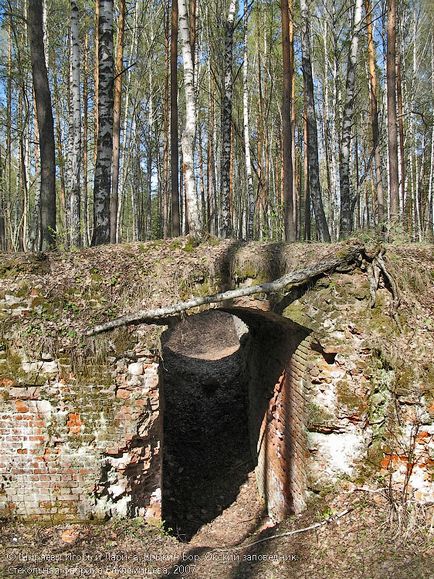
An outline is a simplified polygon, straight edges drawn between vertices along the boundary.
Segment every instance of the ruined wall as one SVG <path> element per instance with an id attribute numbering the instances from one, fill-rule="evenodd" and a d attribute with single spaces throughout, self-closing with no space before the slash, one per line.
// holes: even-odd
<path id="1" fill-rule="evenodd" d="M 309 331 L 300 325 L 268 311 L 255 310 L 251 307 L 244 310 L 235 308 L 231 310 L 248 324 L 250 331 L 250 348 L 248 361 L 250 378 L 249 391 L 249 428 L 252 453 L 257 462 L 256 477 L 259 492 L 266 502 L 268 513 L 276 520 L 282 520 L 287 514 L 301 511 L 306 505 L 306 463 L 307 443 L 305 427 L 305 399 L 303 378 L 306 368 L 306 353 L 309 341 Z"/>
<path id="2" fill-rule="evenodd" d="M 100 357 L 88 357 L 81 338 L 88 326 L 142 306 L 155 307 L 221 289 L 269 280 L 298 265 L 316 262 L 325 254 L 339 250 L 339 246 L 281 246 L 277 244 L 255 244 L 237 247 L 229 241 L 216 246 L 179 247 L 169 240 L 157 248 L 152 243 L 93 249 L 64 255 L 28 256 L 0 263 L 0 516 L 131 516 L 160 517 L 161 436 L 158 361 L 148 350 L 159 346 L 154 334 L 139 344 L 141 329 L 130 329 L 125 345 L 115 331 L 107 339 L 111 344 Z M 387 288 L 379 288 L 376 307 L 370 308 L 368 279 L 365 272 L 335 273 L 295 292 L 290 299 L 278 294 L 271 304 L 262 299 L 245 301 L 244 306 L 258 310 L 268 309 L 312 331 L 310 344 L 283 338 L 274 325 L 266 331 L 266 318 L 245 313 L 239 315 L 258 338 L 254 359 L 256 375 L 267 375 L 267 384 L 251 384 L 252 407 L 253 445 L 265 431 L 267 452 L 261 451 L 258 472 L 271 509 L 300 510 L 311 493 L 318 494 L 336 484 L 363 484 L 374 476 L 381 486 L 391 482 L 397 493 L 406 489 L 418 502 L 434 502 L 434 372 L 431 353 L 434 349 L 433 296 L 434 262 L 426 250 L 422 269 L 419 265 L 421 250 L 393 249 L 388 267 L 395 266 L 402 293 L 399 328 L 391 312 L 391 299 Z M 75 350 L 83 356 L 79 369 L 70 356 Z M 231 267 L 221 268 L 221 253 L 231 260 Z M 153 333 L 149 325 L 141 334 Z M 237 316 L 234 304 L 226 304 Z"/>
<path id="3" fill-rule="evenodd" d="M 418 502 L 429 504 L 434 500 L 434 418 L 432 361 L 422 353 L 431 339 L 429 315 L 414 301 L 402 305 L 401 330 L 390 314 L 391 298 L 386 287 L 379 290 L 375 308 L 370 308 L 368 279 L 361 272 L 350 275 L 337 274 L 317 282 L 316 286 L 286 307 L 283 314 L 311 328 L 312 347 L 307 351 L 307 370 L 305 375 L 306 423 L 308 450 L 306 464 L 308 493 L 320 494 L 342 483 L 353 489 L 354 485 L 363 485 L 374 477 L 378 484 L 392 488 L 395 497 L 411 496 Z M 406 317 L 411 315 L 415 318 L 413 331 L 405 329 Z"/>
<path id="4" fill-rule="evenodd" d="M 3 350 L 0 362 L 4 377 L 0 381 L 0 516 L 84 517 L 109 515 L 159 517 L 160 432 L 159 425 L 158 365 L 148 351 L 132 353 L 130 358 L 112 359 L 111 365 L 89 368 L 88 380 L 84 383 L 75 378 L 70 366 L 63 359 L 53 360 L 49 354 L 42 355 L 40 360 L 24 361 L 18 351 Z M 12 366 L 16 379 L 8 377 Z"/>

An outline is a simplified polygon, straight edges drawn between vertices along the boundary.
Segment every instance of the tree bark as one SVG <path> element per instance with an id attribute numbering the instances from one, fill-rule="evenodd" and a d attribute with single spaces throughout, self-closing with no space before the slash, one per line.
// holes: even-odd
<path id="1" fill-rule="evenodd" d="M 93 246 L 110 242 L 110 205 L 113 144 L 113 89 L 114 81 L 113 58 L 113 0 L 99 0 L 98 42 L 99 46 L 98 63 L 98 84 L 99 88 L 98 109 L 98 130 L 97 153 L 94 182 L 94 219 Z"/>
<path id="2" fill-rule="evenodd" d="M 88 101 L 89 95 L 88 79 L 89 71 L 88 57 L 89 43 L 89 37 L 87 32 L 85 32 L 83 63 L 83 189 L 82 187 L 83 195 L 82 209 L 83 223 L 83 244 L 86 246 L 90 245 L 91 239 L 89 224 L 88 199 L 88 168 L 89 162 L 88 157 L 89 113 L 89 105 Z"/>
<path id="3" fill-rule="evenodd" d="M 178 70 L 177 66 L 178 50 L 177 46 L 178 40 L 178 0 L 172 0 L 171 19 L 170 67 L 170 106 L 171 110 L 170 119 L 171 181 L 171 233 L 172 237 L 180 236 L 179 190 L 179 153 L 178 116 Z"/>
<path id="4" fill-rule="evenodd" d="M 71 0 L 70 33 L 70 106 L 69 115 L 70 119 L 69 123 L 70 135 L 69 133 L 70 145 L 69 149 L 70 157 L 69 162 L 70 166 L 69 175 L 70 179 L 69 188 L 69 217 L 70 221 L 69 225 L 70 229 L 69 233 L 70 247 L 77 247 L 81 246 L 80 223 L 81 172 L 81 163 L 82 157 L 81 150 L 82 146 L 81 135 L 81 112 L 80 59 L 79 16 L 78 6 L 76 0 Z"/>
<path id="5" fill-rule="evenodd" d="M 166 3 L 164 11 L 164 49 L 165 57 L 164 62 L 165 66 L 164 79 L 163 114 L 163 155 L 162 186 L 160 189 L 161 197 L 162 231 L 164 240 L 168 237 L 170 224 L 169 219 L 169 186 L 170 164 L 170 95 L 169 91 L 170 75 L 170 16 L 171 8 L 170 3 Z"/>
<path id="6" fill-rule="evenodd" d="M 397 124 L 396 78 L 396 0 L 387 0 L 387 102 L 387 125 L 389 156 L 388 162 L 389 166 L 389 188 L 390 218 L 392 223 L 397 220 L 399 211 L 399 204 L 398 200 L 399 194 L 398 153 Z"/>
<path id="7" fill-rule="evenodd" d="M 366 24 L 367 29 L 368 51 L 369 83 L 370 110 L 372 139 L 372 145 L 374 154 L 375 180 L 375 185 L 377 201 L 377 222 L 381 224 L 384 219 L 384 197 L 382 181 L 382 164 L 379 141 L 379 116 L 378 111 L 377 88 L 376 59 L 375 46 L 373 37 L 372 14 L 372 4 L 371 0 L 365 0 Z"/>
<path id="8" fill-rule="evenodd" d="M 296 229 L 294 217 L 293 188 L 292 144 L 291 113 L 292 102 L 291 71 L 290 53 L 291 53 L 289 34 L 289 13 L 288 0 L 281 0 L 280 5 L 281 9 L 282 31 L 283 79 L 282 112 L 282 130 L 283 152 L 283 179 L 284 201 L 284 220 L 285 240 L 293 243 L 296 239 Z"/>
<path id="9" fill-rule="evenodd" d="M 253 180 L 251 164 L 250 139 L 249 112 L 249 98 L 248 75 L 248 12 L 246 2 L 244 2 L 244 50 L 243 73 L 243 111 L 244 133 L 245 160 L 246 180 L 247 223 L 246 232 L 246 236 L 248 240 L 253 239 L 253 232 L 255 204 L 253 186 Z"/>
<path id="10" fill-rule="evenodd" d="M 312 70 L 310 40 L 310 28 L 309 24 L 310 16 L 307 6 L 306 0 L 301 0 L 301 12 L 303 24 L 302 33 L 302 61 L 304 84 L 306 95 L 306 106 L 308 130 L 307 133 L 308 140 L 307 141 L 309 172 L 309 189 L 315 216 L 316 223 L 318 234 L 320 241 L 330 242 L 331 239 L 324 211 L 321 190 L 319 170 L 318 140 L 314 93 L 314 87 Z"/>
<path id="11" fill-rule="evenodd" d="M 350 153 L 351 141 L 355 103 L 355 93 L 356 71 L 357 58 L 360 30 L 362 6 L 362 0 L 356 0 L 353 23 L 351 44 L 348 58 L 346 82 L 346 99 L 344 109 L 342 125 L 341 154 L 339 171 L 340 175 L 341 208 L 340 211 L 340 238 L 344 238 L 348 236 L 353 229 L 353 214 L 356 198 L 351 192 L 350 181 Z"/>
<path id="12" fill-rule="evenodd" d="M 186 105 L 186 116 L 184 129 L 182 137 L 183 170 L 187 219 L 190 232 L 194 235 L 199 235 L 201 231 L 200 215 L 196 187 L 194 171 L 194 149 L 196 114 L 196 108 L 194 88 L 194 73 L 190 42 L 189 39 L 189 30 L 187 14 L 186 0 L 179 0 L 178 4 L 179 10 L 179 27 L 184 65 L 184 85 Z"/>
<path id="13" fill-rule="evenodd" d="M 222 238 L 232 237 L 232 223 L 230 205 L 230 180 L 231 158 L 231 139 L 232 117 L 233 74 L 232 76 L 234 20 L 236 7 L 236 0 L 230 0 L 228 15 L 225 24 L 225 46 L 223 76 L 223 93 L 222 106 L 221 129 L 221 194 L 222 212 L 220 234 Z"/>
<path id="14" fill-rule="evenodd" d="M 117 218 L 118 210 L 119 188 L 120 150 L 120 137 L 121 115 L 122 105 L 123 61 L 124 36 L 126 4 L 125 0 L 119 0 L 119 14 L 117 26 L 117 37 L 115 67 L 113 114 L 113 158 L 112 187 L 110 201 L 110 243 L 116 243 L 117 239 Z"/>
<path id="15" fill-rule="evenodd" d="M 55 178 L 55 150 L 54 127 L 51 100 L 43 39 L 42 6 L 42 0 L 34 0 L 28 4 L 28 30 L 34 91 L 35 95 L 39 137 L 40 162 L 41 168 L 40 197 L 40 229 L 39 250 L 44 251 L 54 246 L 56 242 L 56 201 Z"/>
<path id="16" fill-rule="evenodd" d="M 309 139 L 308 132 L 309 130 L 307 116 L 307 95 L 304 93 L 304 103 L 303 126 L 303 170 L 304 210 L 304 241 L 311 241 L 311 202 L 310 193 L 309 170 L 309 166 L 308 143 Z"/>

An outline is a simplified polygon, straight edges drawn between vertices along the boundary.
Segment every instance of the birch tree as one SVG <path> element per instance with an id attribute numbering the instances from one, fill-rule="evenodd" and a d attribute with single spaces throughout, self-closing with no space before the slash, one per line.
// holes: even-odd
<path id="1" fill-rule="evenodd" d="M 331 239 L 324 211 L 322 199 L 319 169 L 318 140 L 314 93 L 314 88 L 311 58 L 310 35 L 310 28 L 309 24 L 310 16 L 306 0 L 300 0 L 302 23 L 302 61 L 304 85 L 306 96 L 307 130 L 307 142 L 309 185 L 309 191 L 314 211 L 317 228 L 320 240 L 330 242 Z"/>
<path id="2" fill-rule="evenodd" d="M 179 180 L 178 119 L 178 67 L 177 63 L 178 53 L 178 0 L 172 0 L 171 13 L 171 30 L 170 53 L 170 132 L 171 178 L 171 235 L 175 237 L 180 235 L 179 195 Z"/>
<path id="3" fill-rule="evenodd" d="M 232 234 L 232 222 L 230 212 L 230 182 L 231 148 L 232 112 L 233 82 L 232 74 L 233 58 L 233 47 L 234 21 L 236 6 L 236 0 L 230 0 L 228 15 L 225 24 L 224 72 L 223 77 L 222 118 L 221 123 L 221 189 L 222 215 L 220 233 L 221 237 L 230 237 Z"/>
<path id="4" fill-rule="evenodd" d="M 80 64 L 79 12 L 76 0 L 71 0 L 70 33 L 70 107 L 69 114 L 70 118 L 69 137 L 69 161 L 70 165 L 69 174 L 70 183 L 69 184 L 69 229 L 70 246 L 77 247 L 81 245 L 80 234 L 80 201 L 82 149 L 81 144 L 81 107 Z"/>
<path id="5" fill-rule="evenodd" d="M 376 55 L 373 35 L 372 12 L 373 12 L 371 0 L 365 0 L 366 24 L 367 31 L 368 51 L 369 89 L 371 130 L 372 134 L 372 145 L 374 161 L 375 187 L 377 199 L 377 218 L 379 223 L 382 223 L 384 218 L 384 197 L 382 181 L 382 163 L 380 149 L 380 145 L 379 116 L 378 107 L 376 61 Z"/>
<path id="6" fill-rule="evenodd" d="M 200 214 L 196 186 L 194 168 L 194 149 L 196 118 L 196 109 L 194 85 L 194 72 L 189 34 L 188 18 L 187 11 L 186 0 L 178 0 L 179 14 L 179 30 L 182 50 L 184 73 L 184 85 L 186 108 L 185 124 L 182 136 L 182 149 L 183 161 L 182 167 L 184 182 L 188 224 L 192 235 L 199 235 L 202 228 L 200 220 Z"/>
<path id="7" fill-rule="evenodd" d="M 249 104 L 249 91 L 248 50 L 248 12 L 246 0 L 244 0 L 244 47 L 243 70 L 243 112 L 244 134 L 245 161 L 246 175 L 246 188 L 247 210 L 247 225 L 246 229 L 247 235 L 247 239 L 253 239 L 253 232 L 255 204 L 253 186 L 253 180 L 251 164 L 250 139 Z"/>
<path id="8" fill-rule="evenodd" d="M 95 168 L 94 187 L 94 222 L 93 245 L 108 243 L 110 239 L 110 206 L 113 139 L 113 85 L 114 81 L 113 58 L 113 0 L 98 0 L 99 4 L 98 35 L 98 118 L 97 153 Z"/>
<path id="9" fill-rule="evenodd" d="M 284 219 L 285 241 L 292 242 L 296 240 L 296 228 L 293 207 L 293 178 L 292 153 L 291 104 L 292 90 L 291 83 L 292 77 L 291 73 L 289 27 L 289 13 L 288 0 L 282 0 L 280 1 L 282 27 L 281 29 L 282 39 L 283 71 L 282 117 L 282 135 L 283 157 L 283 185 L 284 207 Z"/>
<path id="10" fill-rule="evenodd" d="M 399 194 L 398 153 L 396 95 L 396 0 L 387 0 L 387 53 L 386 64 L 387 68 L 386 72 L 387 78 L 387 125 L 388 147 L 389 185 L 390 218 L 392 222 L 398 218 L 399 210 L 399 204 L 398 200 Z"/>

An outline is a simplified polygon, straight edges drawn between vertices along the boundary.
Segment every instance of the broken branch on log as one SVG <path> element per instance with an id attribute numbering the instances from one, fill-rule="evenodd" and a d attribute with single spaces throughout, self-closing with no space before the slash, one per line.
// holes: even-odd
<path id="1" fill-rule="evenodd" d="M 359 243 L 352 243 L 338 256 L 332 255 L 311 266 L 292 271 L 273 281 L 253 286 L 226 291 L 203 297 L 198 297 L 166 307 L 139 311 L 124 315 L 113 320 L 97 325 L 85 333 L 88 337 L 129 324 L 136 324 L 144 322 L 149 322 L 175 315 L 196 307 L 225 301 L 258 293 L 268 294 L 278 292 L 290 286 L 304 284 L 317 277 L 343 268 L 347 271 L 356 267 L 366 256 L 363 245 Z"/>

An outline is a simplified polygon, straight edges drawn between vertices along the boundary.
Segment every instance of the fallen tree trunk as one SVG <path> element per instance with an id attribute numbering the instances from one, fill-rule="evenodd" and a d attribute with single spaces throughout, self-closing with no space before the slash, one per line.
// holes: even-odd
<path id="1" fill-rule="evenodd" d="M 268 294 L 278 292 L 290 286 L 304 284 L 317 277 L 341 269 L 352 270 L 365 259 L 373 260 L 371 256 L 367 256 L 364 246 L 359 243 L 352 243 L 342 249 L 339 253 L 326 258 L 314 264 L 292 271 L 273 281 L 253 286 L 226 291 L 207 296 L 194 298 L 165 307 L 134 312 L 122 316 L 110 321 L 97 325 L 86 332 L 87 337 L 130 324 L 149 323 L 178 314 L 199 306 L 211 304 L 259 293 Z"/>

